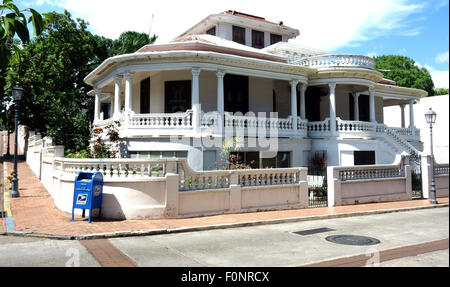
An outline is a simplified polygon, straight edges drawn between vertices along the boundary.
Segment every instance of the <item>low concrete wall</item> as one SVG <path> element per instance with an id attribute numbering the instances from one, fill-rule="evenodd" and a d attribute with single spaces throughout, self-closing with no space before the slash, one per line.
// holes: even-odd
<path id="1" fill-rule="evenodd" d="M 412 180 L 408 156 L 404 156 L 398 159 L 396 164 L 392 165 L 359 166 L 347 167 L 328 167 L 328 203 L 330 207 L 342 205 L 349 205 L 365 203 L 385 202 L 392 201 L 404 201 L 412 199 Z"/>
<path id="2" fill-rule="evenodd" d="M 180 177 L 179 216 L 193 216 L 205 214 L 211 214 L 264 211 L 271 210 L 306 208 L 308 207 L 308 195 L 307 168 L 273 169 L 245 170 L 219 171 L 196 172 L 191 169 L 186 162 L 182 162 L 178 167 Z"/>
<path id="3" fill-rule="evenodd" d="M 433 167 L 434 167 L 435 182 L 436 196 L 437 198 L 442 197 L 449 197 L 449 164 L 438 163 L 434 161 Z M 432 169 L 431 164 L 431 156 L 427 155 L 423 155 L 421 159 L 422 183 L 423 198 L 430 198 L 431 184 Z"/>
<path id="4" fill-rule="evenodd" d="M 281 169 L 196 172 L 189 167 L 185 159 L 158 159 L 154 160 L 132 159 L 64 159 L 64 146 L 51 146 L 52 142 L 49 138 L 41 139 L 37 134 L 30 139 L 27 161 L 33 171 L 39 178 L 52 197 L 57 208 L 68 213 L 72 213 L 75 175 L 81 170 L 90 172 L 98 170 L 102 172 L 104 177 L 102 217 L 112 219 L 148 219 L 199 216 L 215 214 L 296 208 L 304 208 L 308 206 L 307 168 Z M 76 209 L 75 213 L 80 215 L 82 210 Z"/>
<path id="5" fill-rule="evenodd" d="M 109 180 L 104 181 L 102 209 L 102 217 L 110 219 L 146 219 L 161 218 L 165 217 L 165 212 L 166 202 L 165 198 L 166 188 L 166 178 L 157 178 L 140 182 L 135 180 L 124 180 L 122 179 L 117 181 Z M 67 213 L 71 213 L 72 209 L 74 189 L 74 179 L 55 176 L 53 179 L 53 188 L 51 194 L 57 208 Z M 76 214 L 81 214 L 81 210 L 76 209 Z"/>

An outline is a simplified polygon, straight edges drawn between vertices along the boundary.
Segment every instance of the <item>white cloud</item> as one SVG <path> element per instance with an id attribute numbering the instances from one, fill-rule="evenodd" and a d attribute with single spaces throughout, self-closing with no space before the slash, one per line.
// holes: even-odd
<path id="1" fill-rule="evenodd" d="M 434 83 L 436 89 L 437 88 L 449 88 L 449 70 L 438 70 L 433 67 L 429 65 L 425 64 L 424 67 L 429 71 Z"/>
<path id="2" fill-rule="evenodd" d="M 435 61 L 439 63 L 449 63 L 449 52 L 448 50 L 445 52 L 440 53 L 436 56 Z"/>
<path id="3" fill-rule="evenodd" d="M 332 50 L 343 46 L 356 45 L 360 42 L 397 30 L 403 30 L 414 31 L 405 20 L 410 15 L 423 9 L 425 5 L 409 4 L 408 0 L 388 0 L 368 1 L 356 0 L 328 1 L 323 0 L 307 1 L 300 1 L 278 0 L 275 5 L 273 1 L 265 0 L 256 1 L 244 0 L 212 1 L 208 0 L 185 1 L 177 0 L 152 1 L 132 0 L 122 1 L 118 0 L 35 0 L 35 4 L 53 4 L 67 9 L 76 16 L 86 19 L 96 33 L 109 38 L 117 38 L 122 31 L 133 30 L 148 33 L 153 13 L 155 17 L 151 31 L 159 36 L 158 43 L 170 40 L 177 36 L 210 14 L 218 13 L 231 9 L 264 17 L 268 20 L 277 21 L 281 20 L 287 25 L 299 29 L 301 34 L 299 38 L 295 40 L 303 45 Z"/>

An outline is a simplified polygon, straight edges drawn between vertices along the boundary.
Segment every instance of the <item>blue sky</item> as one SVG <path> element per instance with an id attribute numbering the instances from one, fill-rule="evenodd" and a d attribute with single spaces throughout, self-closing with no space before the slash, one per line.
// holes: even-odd
<path id="1" fill-rule="evenodd" d="M 131 30 L 148 33 L 150 29 L 159 36 L 158 43 L 169 41 L 197 23 L 208 15 L 231 9 L 264 17 L 268 20 L 282 21 L 287 25 L 299 29 L 301 33 L 293 42 L 306 46 L 324 49 L 334 53 L 360 54 L 371 56 L 389 54 L 400 54 L 414 59 L 418 65 L 426 67 L 432 75 L 436 87 L 449 87 L 449 0 L 414 1 L 408 0 L 379 0 L 375 1 L 353 0 L 328 1 L 324 0 L 300 1 L 279 0 L 275 2 L 268 0 L 230 0 L 224 1 L 202 0 L 189 1 L 175 0 L 153 1 L 129 0 L 17 0 L 15 1 L 21 8 L 32 7 L 41 12 L 69 10 L 73 15 L 87 20 L 90 24 L 89 29 L 94 33 L 111 38 L 117 38 L 122 31 Z"/>

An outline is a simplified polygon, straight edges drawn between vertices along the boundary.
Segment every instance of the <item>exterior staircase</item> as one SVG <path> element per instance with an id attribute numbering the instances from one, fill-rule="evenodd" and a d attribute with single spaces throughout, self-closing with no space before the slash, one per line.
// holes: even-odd
<path id="1" fill-rule="evenodd" d="M 387 143 L 392 147 L 402 152 L 404 151 L 408 153 L 412 159 L 416 159 L 420 157 L 421 152 L 418 150 L 406 140 L 399 136 L 395 131 L 384 124 L 378 124 L 377 127 L 377 133 L 382 136 L 382 137 L 386 143 Z"/>

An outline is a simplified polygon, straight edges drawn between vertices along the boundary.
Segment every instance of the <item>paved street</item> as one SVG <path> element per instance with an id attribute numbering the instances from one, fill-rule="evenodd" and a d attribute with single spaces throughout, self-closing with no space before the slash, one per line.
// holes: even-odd
<path id="1" fill-rule="evenodd" d="M 338 258 L 364 254 L 368 251 L 383 251 L 395 248 L 425 243 L 449 238 L 449 208 L 440 208 L 366 216 L 334 219 L 230 229 L 140 237 L 122 238 L 87 241 L 62 241 L 0 236 L 0 266 L 64 266 L 68 265 L 83 266 L 187 266 L 298 266 L 320 262 Z M 415 256 L 401 257 L 389 261 L 381 262 L 381 266 L 449 266 L 448 246 L 434 251 Z M 354 246 L 340 245 L 326 241 L 325 237 L 338 234 L 360 235 L 374 237 L 382 242 L 372 246 Z M 294 234 L 294 232 L 325 227 L 333 229 L 333 231 L 303 236 Z"/>

